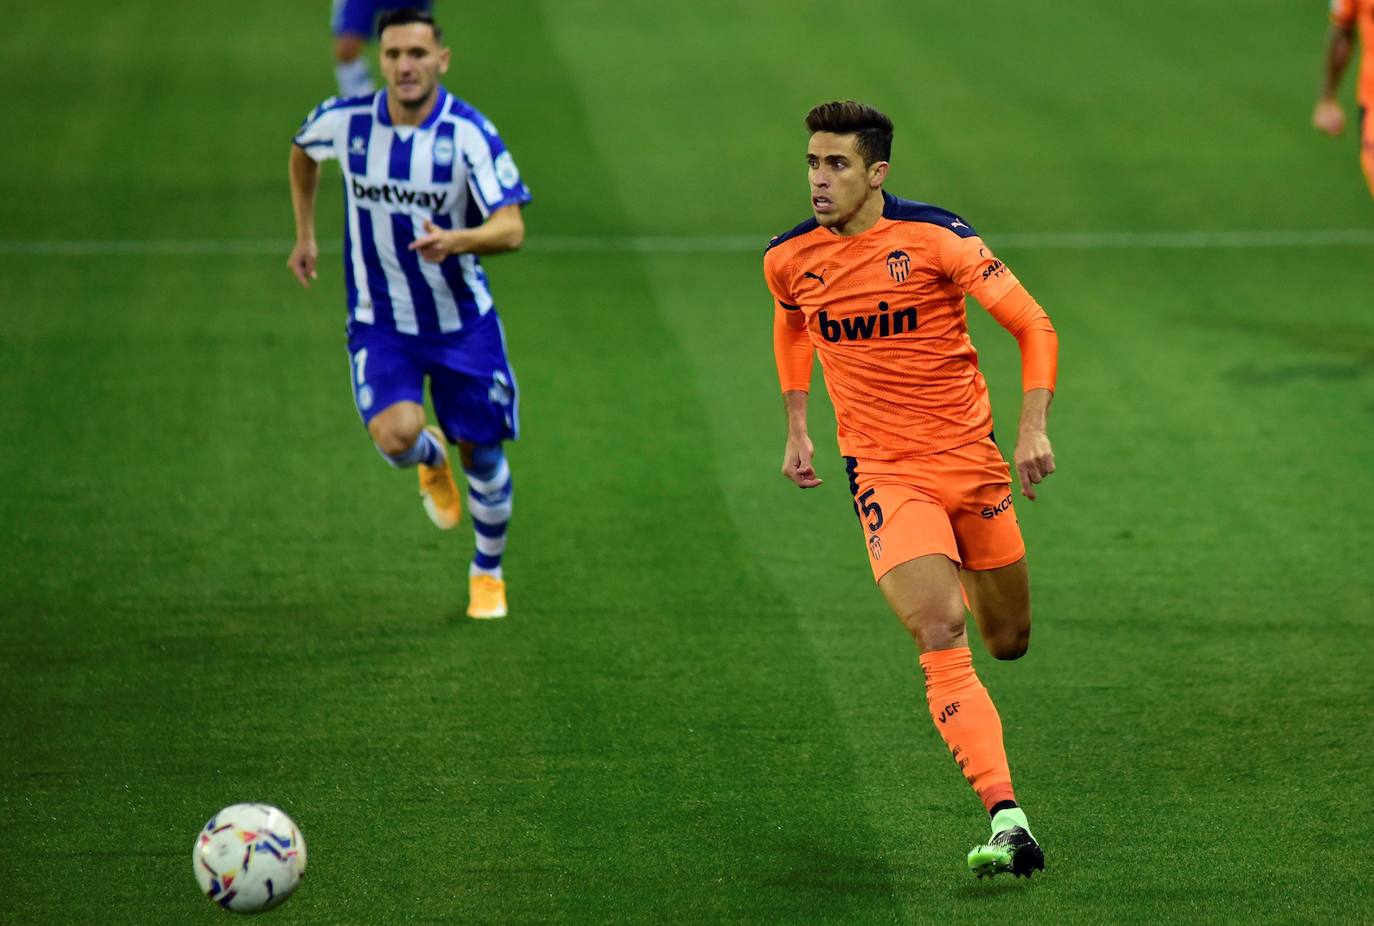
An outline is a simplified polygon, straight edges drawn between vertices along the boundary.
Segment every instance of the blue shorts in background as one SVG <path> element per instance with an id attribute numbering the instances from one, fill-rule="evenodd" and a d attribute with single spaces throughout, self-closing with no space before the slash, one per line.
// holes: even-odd
<path id="1" fill-rule="evenodd" d="M 351 321 L 348 326 L 348 347 L 355 404 L 365 425 L 379 412 L 401 400 L 424 404 L 424 382 L 428 377 L 433 407 L 440 426 L 448 440 L 490 445 L 518 437 L 518 393 L 515 379 L 507 359 L 503 331 L 494 311 L 470 328 L 447 335 L 414 336 Z"/>
<path id="2" fill-rule="evenodd" d="M 377 21 L 382 13 L 409 7 L 428 12 L 432 6 L 430 0 L 333 0 L 332 27 L 334 36 L 345 35 L 357 35 L 369 39 L 374 37 L 374 32 Z"/>

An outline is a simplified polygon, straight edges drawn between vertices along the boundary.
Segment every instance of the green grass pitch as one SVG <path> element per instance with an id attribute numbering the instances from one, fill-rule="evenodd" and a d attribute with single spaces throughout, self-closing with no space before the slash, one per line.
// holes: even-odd
<path id="1" fill-rule="evenodd" d="M 0 196 L 0 923 L 176 924 L 226 922 L 195 890 L 188 850 L 210 813 L 240 799 L 277 802 L 299 821 L 312 853 L 307 881 L 274 923 L 1345 923 L 1374 921 L 1367 825 L 1374 735 L 1374 209 L 1358 172 L 1354 137 L 1333 143 L 1309 129 L 1326 28 L 1322 1 L 1104 3 L 525 2 L 437 5 L 456 46 L 449 86 L 494 118 L 535 191 L 525 252 L 487 261 L 522 388 L 523 438 L 510 449 L 518 499 L 507 563 L 513 617 L 486 625 L 462 619 L 470 530 L 441 535 L 423 517 L 412 481 L 379 461 L 351 407 L 343 348 L 337 172 L 325 173 L 319 235 L 335 245 L 308 295 L 287 274 L 286 146 L 301 117 L 332 90 L 325 3 L 55 2 L 7 17 L 0 43 L 7 79 Z M 807 216 L 801 117 L 816 101 L 870 100 L 898 123 L 890 190 L 960 211 L 1048 308 L 1062 336 L 1061 382 L 1050 425 L 1060 467 L 1035 504 L 1018 503 L 1033 568 L 1037 621 L 1030 655 L 1014 665 L 974 657 L 1001 710 L 1017 790 L 1047 851 L 1048 870 L 1029 882 L 974 882 L 962 860 L 987 824 L 925 714 L 914 648 L 871 585 L 823 398 L 812 403 L 823 489 L 798 493 L 777 474 L 784 430 L 772 364 L 762 244 Z M 1014 434 L 1019 376 L 1014 342 L 975 307 L 972 322 L 1004 436 Z M 1198 231 L 1272 234 L 1282 245 L 1180 237 Z M 673 247 L 630 248 L 637 236 L 665 236 Z"/>

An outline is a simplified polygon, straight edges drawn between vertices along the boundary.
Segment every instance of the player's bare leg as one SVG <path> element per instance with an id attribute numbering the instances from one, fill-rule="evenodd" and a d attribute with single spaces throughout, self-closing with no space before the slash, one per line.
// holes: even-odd
<path id="1" fill-rule="evenodd" d="M 365 37 L 353 34 L 343 34 L 335 37 L 334 51 L 336 77 L 341 97 L 348 97 L 363 95 L 373 92 L 374 87 L 373 82 L 362 54 L 365 42 Z"/>
<path id="2" fill-rule="evenodd" d="M 1029 576 L 1026 561 L 1024 557 L 1016 562 L 1000 568 L 987 570 L 963 570 L 959 577 L 985 644 L 991 655 L 1000 660 L 1014 660 L 1024 655 L 1029 645 L 1031 624 Z"/>
<path id="3" fill-rule="evenodd" d="M 382 454 L 389 457 L 398 456 L 414 445 L 424 427 L 425 413 L 423 406 L 414 402 L 396 402 L 375 415 L 368 423 L 369 434 Z"/>
<path id="4" fill-rule="evenodd" d="M 389 406 L 368 421 L 368 430 L 379 451 L 393 465 L 399 467 L 418 466 L 420 492 L 426 512 L 435 525 L 448 530 L 457 524 L 461 515 L 461 498 L 453 478 L 443 437 L 436 429 L 425 429 L 425 410 L 419 403 L 404 401 Z"/>
<path id="5" fill-rule="evenodd" d="M 979 877 L 1006 872 L 1025 877 L 1044 868 L 1043 853 L 1030 832 L 1023 810 L 1016 804 L 1002 738 L 1001 721 L 992 700 L 975 673 L 967 644 L 966 621 L 956 564 L 943 555 L 928 555 L 900 564 L 881 577 L 879 587 L 922 651 L 921 664 L 925 676 L 927 701 L 932 719 L 963 773 L 992 817 L 993 836 L 989 843 L 975 847 L 968 855 L 968 866 Z M 996 614 L 995 599 L 988 589 L 979 588 L 987 613 Z M 1015 634 L 1008 635 L 1007 654 L 1017 641 Z M 992 583 L 992 593 L 1001 587 Z"/>
<path id="6" fill-rule="evenodd" d="M 894 567 L 879 580 L 879 586 L 889 604 L 914 638 L 922 653 L 966 645 L 965 615 L 960 592 L 957 567 L 947 557 L 938 554 L 919 557 Z"/>

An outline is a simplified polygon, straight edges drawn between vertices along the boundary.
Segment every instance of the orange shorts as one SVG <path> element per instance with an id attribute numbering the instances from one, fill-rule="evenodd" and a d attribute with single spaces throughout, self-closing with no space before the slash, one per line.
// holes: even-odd
<path id="1" fill-rule="evenodd" d="M 890 461 L 845 458 L 854 505 L 862 526 L 875 580 L 895 566 L 927 554 L 942 554 L 967 570 L 988 570 L 1012 564 L 1024 556 L 1025 548 L 1012 503 L 1010 470 L 995 442 L 991 437 L 951 450 Z"/>

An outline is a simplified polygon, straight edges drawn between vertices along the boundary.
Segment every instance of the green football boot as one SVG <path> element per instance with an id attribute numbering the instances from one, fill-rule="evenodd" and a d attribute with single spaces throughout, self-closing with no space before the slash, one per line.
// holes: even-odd
<path id="1" fill-rule="evenodd" d="M 979 878 L 988 877 L 1008 872 L 1017 877 L 1030 877 L 1035 870 L 1044 870 L 1044 854 L 1029 829 L 1024 812 L 1019 807 L 1001 810 L 992 820 L 993 835 L 988 844 L 974 847 L 967 855 L 968 868 Z"/>

